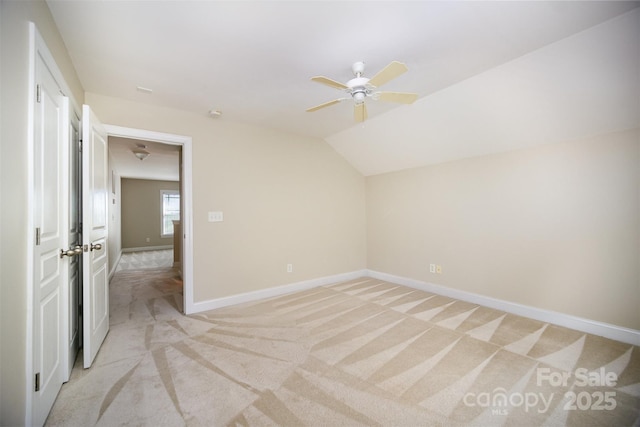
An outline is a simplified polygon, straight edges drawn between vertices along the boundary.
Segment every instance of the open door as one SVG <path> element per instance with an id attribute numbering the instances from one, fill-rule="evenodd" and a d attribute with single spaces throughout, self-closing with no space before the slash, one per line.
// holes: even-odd
<path id="1" fill-rule="evenodd" d="M 83 221 L 82 228 L 83 252 L 83 340 L 84 368 L 90 367 L 109 329 L 109 305 L 107 231 L 108 221 L 108 157 L 107 132 L 87 105 L 83 105 L 82 132 L 82 191 Z"/>

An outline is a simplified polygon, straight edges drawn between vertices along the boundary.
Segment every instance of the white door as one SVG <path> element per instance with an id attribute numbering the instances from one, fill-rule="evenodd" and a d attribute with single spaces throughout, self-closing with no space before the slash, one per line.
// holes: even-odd
<path id="1" fill-rule="evenodd" d="M 42 425 L 46 418 L 62 384 L 64 371 L 63 354 L 64 339 L 63 334 L 63 291 L 67 265 L 66 257 L 61 258 L 61 249 L 67 245 L 67 224 L 65 215 L 66 193 L 64 182 L 65 171 L 63 167 L 67 153 L 67 142 L 64 137 L 64 109 L 66 102 L 55 79 L 40 55 L 36 55 L 35 69 L 36 83 L 36 97 L 34 117 L 34 146 L 33 183 L 34 207 L 33 218 L 35 227 L 33 308 L 33 383 L 28 385 L 34 390 L 33 401 L 33 425 Z"/>
<path id="2" fill-rule="evenodd" d="M 107 161 L 108 157 L 107 134 L 104 128 L 92 112 L 89 106 L 83 105 L 82 122 L 82 194 L 83 220 L 82 229 L 83 251 L 83 316 L 83 342 L 84 368 L 90 367 L 109 329 L 109 313 L 107 245 L 108 205 L 108 170 Z"/>

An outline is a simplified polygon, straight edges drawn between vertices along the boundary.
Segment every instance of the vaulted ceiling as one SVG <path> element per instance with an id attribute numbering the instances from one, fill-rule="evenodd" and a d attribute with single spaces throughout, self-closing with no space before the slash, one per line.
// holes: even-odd
<path id="1" fill-rule="evenodd" d="M 538 142 L 551 142 L 629 127 L 640 119 L 638 68 L 640 61 L 640 34 L 639 1 L 550 1 L 476 2 L 417 1 L 93 1 L 46 0 L 86 91 L 208 115 L 210 110 L 221 110 L 220 120 L 244 122 L 324 139 L 365 175 L 529 146 Z M 342 96 L 338 90 L 309 81 L 312 76 L 323 75 L 344 83 L 352 77 L 351 64 L 364 60 L 369 78 L 394 59 L 405 63 L 410 70 L 383 87 L 387 90 L 419 93 L 419 100 L 408 106 L 378 101 L 368 103 L 369 119 L 363 124 L 353 123 L 353 104 L 348 101 L 308 114 L 307 108 Z M 618 35 L 598 28 L 606 25 L 625 28 Z M 141 92 L 137 87 L 152 89 L 152 93 Z"/>

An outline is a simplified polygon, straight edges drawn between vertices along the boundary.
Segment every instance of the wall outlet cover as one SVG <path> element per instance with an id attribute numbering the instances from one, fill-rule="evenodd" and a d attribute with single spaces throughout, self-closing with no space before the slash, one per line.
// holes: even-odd
<path id="1" fill-rule="evenodd" d="M 219 211 L 210 211 L 212 212 L 208 212 L 208 221 L 211 222 L 222 222 L 223 220 L 223 212 Z"/>

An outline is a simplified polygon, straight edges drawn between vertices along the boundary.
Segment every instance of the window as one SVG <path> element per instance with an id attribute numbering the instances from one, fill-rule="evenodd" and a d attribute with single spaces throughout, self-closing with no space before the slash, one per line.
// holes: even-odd
<path id="1" fill-rule="evenodd" d="M 161 237 L 168 237 L 173 236 L 174 231 L 173 228 L 173 220 L 180 220 L 180 195 L 178 190 L 161 190 Z"/>

